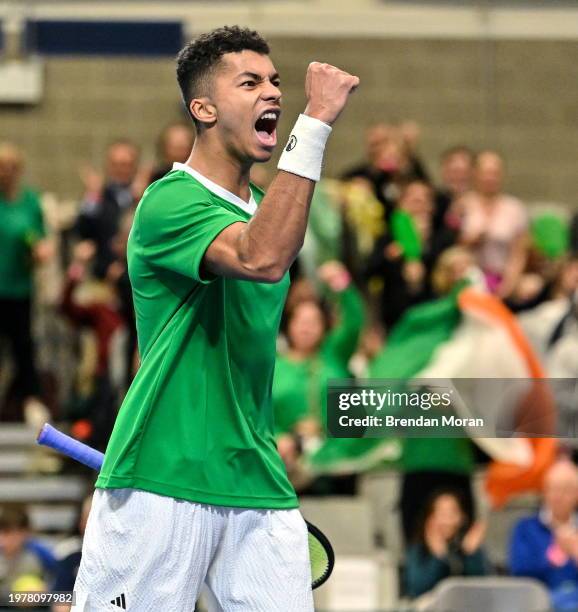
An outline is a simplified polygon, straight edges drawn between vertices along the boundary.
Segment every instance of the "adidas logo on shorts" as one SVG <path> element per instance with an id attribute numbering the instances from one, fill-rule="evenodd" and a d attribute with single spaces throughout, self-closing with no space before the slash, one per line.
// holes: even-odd
<path id="1" fill-rule="evenodd" d="M 121 595 L 112 600 L 110 600 L 110 603 L 117 607 L 119 607 L 125 610 L 126 610 L 126 605 L 125 596 L 123 592 Z"/>

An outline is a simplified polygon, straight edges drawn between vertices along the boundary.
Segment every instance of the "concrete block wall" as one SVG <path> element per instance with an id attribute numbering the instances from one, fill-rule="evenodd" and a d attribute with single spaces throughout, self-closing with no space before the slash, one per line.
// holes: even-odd
<path id="1" fill-rule="evenodd" d="M 529 200 L 555 200 L 574 205 L 578 204 L 578 41 L 520 40 L 449 40 L 353 38 L 349 39 L 272 37 L 273 59 L 281 74 L 285 98 L 280 140 L 284 140 L 296 114 L 304 107 L 303 83 L 306 66 L 314 59 L 333 63 L 358 74 L 363 82 L 332 137 L 326 160 L 327 173 L 333 175 L 361 158 L 364 127 L 377 120 L 413 118 L 423 127 L 422 152 L 431 169 L 436 172 L 438 153 L 451 144 L 465 143 L 475 147 L 498 147 L 508 159 L 509 190 Z M 46 61 L 46 93 L 41 105 L 31 108 L 0 107 L 0 139 L 12 139 L 25 147 L 29 155 L 29 179 L 39 187 L 70 198 L 80 191 L 76 168 L 80 159 L 98 164 L 107 142 L 118 136 L 128 136 L 143 145 L 146 157 L 152 158 L 155 137 L 164 124 L 182 116 L 172 61 L 144 59 L 51 58 Z"/>

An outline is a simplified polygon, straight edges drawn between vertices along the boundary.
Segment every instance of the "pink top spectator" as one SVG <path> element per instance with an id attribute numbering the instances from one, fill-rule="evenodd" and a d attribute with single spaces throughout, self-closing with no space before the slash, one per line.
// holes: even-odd
<path id="1" fill-rule="evenodd" d="M 463 196 L 462 202 L 464 213 L 462 228 L 462 236 L 468 243 L 473 243 L 479 265 L 486 273 L 501 278 L 503 274 L 508 261 L 513 243 L 517 238 L 526 232 L 528 225 L 528 216 L 523 203 L 513 196 L 502 194 L 495 197 L 490 205 L 485 204 L 483 198 L 475 192 L 471 192 Z"/>

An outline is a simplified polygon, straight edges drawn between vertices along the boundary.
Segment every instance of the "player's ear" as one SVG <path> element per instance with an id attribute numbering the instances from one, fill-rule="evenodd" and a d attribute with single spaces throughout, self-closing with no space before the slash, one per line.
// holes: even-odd
<path id="1" fill-rule="evenodd" d="M 202 97 L 191 100 L 189 107 L 192 116 L 201 123 L 210 124 L 214 123 L 217 118 L 217 111 L 216 106 L 212 103 L 208 97 Z"/>

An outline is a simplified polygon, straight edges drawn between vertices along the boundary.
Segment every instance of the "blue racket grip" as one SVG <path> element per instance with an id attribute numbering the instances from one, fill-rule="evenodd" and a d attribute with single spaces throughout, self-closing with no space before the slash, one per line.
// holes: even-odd
<path id="1" fill-rule="evenodd" d="M 93 469 L 99 471 L 102 465 L 104 458 L 104 454 L 97 450 L 61 432 L 46 422 L 42 428 L 37 438 L 37 443 L 50 447 L 75 460 Z"/>

